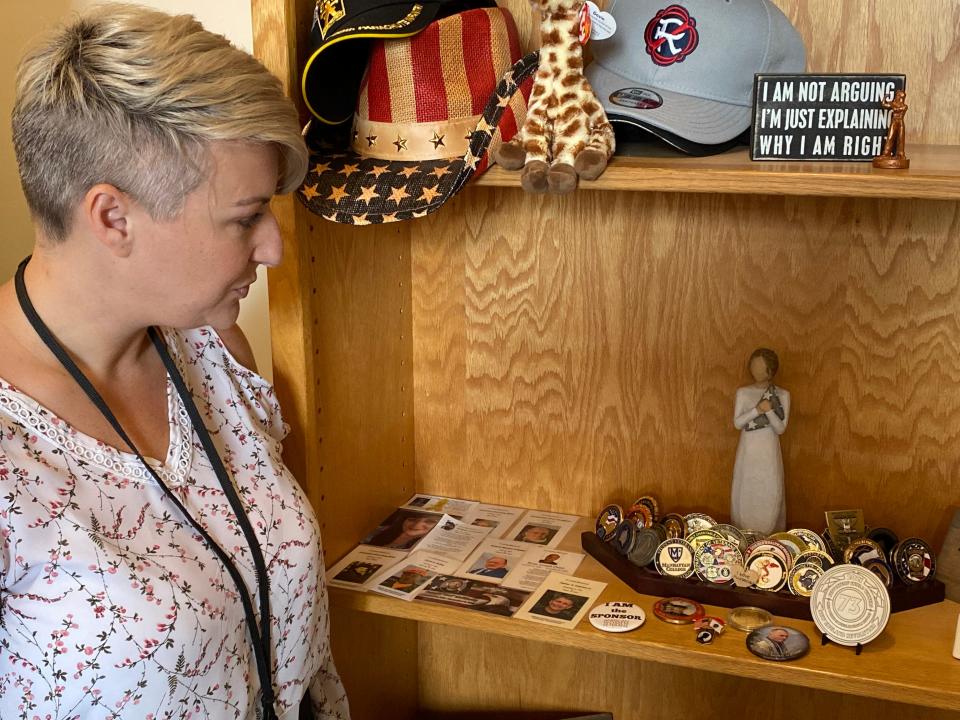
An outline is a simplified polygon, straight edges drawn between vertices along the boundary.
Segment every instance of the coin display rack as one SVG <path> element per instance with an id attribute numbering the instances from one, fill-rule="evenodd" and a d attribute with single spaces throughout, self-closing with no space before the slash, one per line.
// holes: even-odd
<path id="1" fill-rule="evenodd" d="M 705 582 L 698 577 L 674 577 L 661 575 L 653 566 L 638 567 L 616 551 L 612 545 L 601 540 L 595 532 L 583 532 L 581 536 L 581 545 L 585 551 L 638 593 L 659 597 L 681 596 L 708 605 L 731 608 L 741 606 L 759 607 L 777 616 L 812 620 L 810 598 L 792 594 L 786 587 L 786 577 L 782 589 L 776 592 L 737 587 L 734 583 L 721 584 Z M 906 585 L 897 579 L 889 589 L 891 609 L 894 613 L 943 601 L 945 597 L 944 584 L 935 578 L 921 583 Z"/>

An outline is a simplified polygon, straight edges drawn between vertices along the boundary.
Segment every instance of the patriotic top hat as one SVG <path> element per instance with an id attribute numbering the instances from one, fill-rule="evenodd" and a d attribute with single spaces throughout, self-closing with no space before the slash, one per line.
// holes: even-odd
<path id="1" fill-rule="evenodd" d="M 337 143 L 308 133 L 312 166 L 297 195 L 308 209 L 330 221 L 357 225 L 405 220 L 423 216 L 438 209 L 472 177 L 487 168 L 490 148 L 510 139 L 522 124 L 538 58 L 535 52 L 521 59 L 515 23 L 506 9 L 496 7 L 469 10 L 433 22 L 414 37 L 375 41 L 361 86 L 352 130 Z"/>

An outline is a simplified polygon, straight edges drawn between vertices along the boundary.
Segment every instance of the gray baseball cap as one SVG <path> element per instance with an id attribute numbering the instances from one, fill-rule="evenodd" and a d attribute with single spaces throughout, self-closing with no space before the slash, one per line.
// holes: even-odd
<path id="1" fill-rule="evenodd" d="M 726 144 L 750 127 L 754 73 L 795 73 L 805 71 L 805 49 L 801 38 L 786 16 L 768 0 L 687 0 L 674 4 L 660 0 L 612 0 L 606 10 L 616 19 L 617 29 L 611 38 L 591 42 L 594 60 L 585 73 L 612 121 L 622 120 L 643 127 L 657 135 L 659 131 L 702 145 Z"/>

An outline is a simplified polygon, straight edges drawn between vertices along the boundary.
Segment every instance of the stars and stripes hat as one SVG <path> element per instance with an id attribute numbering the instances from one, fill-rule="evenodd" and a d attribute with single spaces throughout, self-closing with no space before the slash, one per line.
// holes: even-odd
<path id="1" fill-rule="evenodd" d="M 352 129 L 332 138 L 328 133 L 308 131 L 307 140 L 311 150 L 311 168 L 297 195 L 308 209 L 330 221 L 358 225 L 406 220 L 433 213 L 462 188 L 469 179 L 484 171 L 490 161 L 489 150 L 512 138 L 522 124 L 538 60 L 536 52 L 522 58 L 514 19 L 505 8 L 494 7 L 469 10 L 435 21 L 413 37 L 374 41 L 360 88 Z"/>

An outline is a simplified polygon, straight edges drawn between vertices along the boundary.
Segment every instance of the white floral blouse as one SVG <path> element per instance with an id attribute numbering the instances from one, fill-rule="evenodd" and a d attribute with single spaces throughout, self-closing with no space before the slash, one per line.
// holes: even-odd
<path id="1" fill-rule="evenodd" d="M 242 607 L 229 574 L 136 458 L 79 432 L 0 379 L 0 717 L 4 720 L 169 720 L 175 719 L 251 720 L 257 716 L 258 676 Z M 327 607 L 318 525 L 307 499 L 282 463 L 280 442 L 287 432 L 271 385 L 233 359 L 214 330 L 164 331 L 164 335 L 246 508 L 269 567 L 274 675 L 278 716 L 293 720 L 308 688 L 319 718 L 343 720 L 349 717 L 345 696 L 330 655 Z M 256 575 L 244 538 L 177 393 L 168 380 L 170 438 L 167 458 L 154 466 L 181 502 L 233 559 L 252 590 Z"/>

